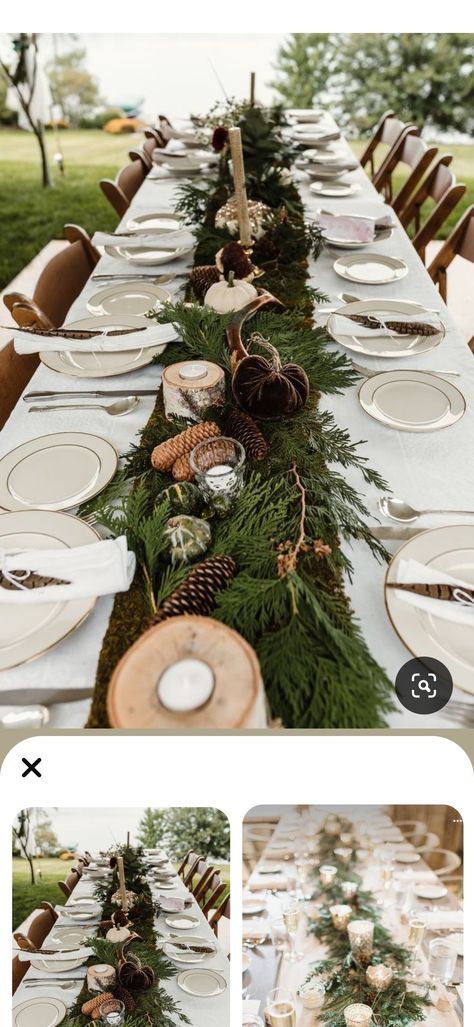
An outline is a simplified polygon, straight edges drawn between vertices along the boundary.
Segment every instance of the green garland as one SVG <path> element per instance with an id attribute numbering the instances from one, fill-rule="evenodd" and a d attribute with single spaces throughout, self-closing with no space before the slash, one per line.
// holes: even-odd
<path id="1" fill-rule="evenodd" d="M 153 901 L 143 861 L 143 850 L 125 845 L 116 847 L 108 852 L 114 865 L 116 855 L 123 857 L 127 890 L 135 892 L 136 898 L 133 906 L 127 916 L 141 940 L 131 943 L 130 950 L 145 965 L 153 968 L 156 984 L 147 991 L 132 992 L 137 1008 L 131 1013 L 127 1013 L 125 1019 L 127 1027 L 175 1027 L 177 1017 L 180 1023 L 191 1024 L 176 1001 L 158 983 L 177 975 L 177 968 L 156 947 L 157 934 L 154 928 L 154 919 L 159 910 Z M 112 901 L 112 895 L 118 890 L 119 882 L 117 870 L 115 865 L 112 877 L 95 885 L 95 897 L 101 905 L 103 920 L 107 920 L 119 908 Z M 117 945 L 99 936 L 87 940 L 87 945 L 94 950 L 87 965 L 99 963 L 117 966 Z M 97 992 L 90 992 L 85 984 L 64 1022 L 65 1027 L 87 1027 L 91 1017 L 82 1013 L 82 1005 L 97 996 Z"/>
<path id="2" fill-rule="evenodd" d="M 327 950 L 327 957 L 312 964 L 306 979 L 322 978 L 325 986 L 325 1003 L 319 1019 L 330 1027 L 345 1027 L 344 1008 L 352 1003 L 368 1004 L 373 1010 L 373 1027 L 407 1027 L 425 1019 L 426 1008 L 431 1005 L 428 986 L 423 993 L 408 989 L 406 972 L 412 953 L 404 946 L 394 942 L 389 932 L 380 921 L 380 915 L 373 894 L 369 890 L 359 891 L 351 900 L 344 897 L 339 883 L 346 878 L 360 882 L 360 877 L 343 866 L 334 884 L 329 887 L 318 887 L 312 898 L 326 897 L 319 907 L 318 920 L 311 924 L 308 932 L 322 941 Z M 393 978 L 386 991 L 376 991 L 366 982 L 366 966 L 358 962 L 352 955 L 347 932 L 337 931 L 332 922 L 330 907 L 342 901 L 353 908 L 353 919 L 365 919 L 374 921 L 374 947 L 370 962 L 371 966 L 382 963 L 393 968 Z M 322 864 L 331 855 L 327 843 L 328 835 L 321 834 L 317 857 Z M 337 847 L 337 842 L 333 837 L 329 837 L 330 844 Z"/>
<path id="3" fill-rule="evenodd" d="M 294 418 L 259 424 L 269 446 L 268 456 L 254 468 L 248 462 L 246 484 L 230 516 L 212 523 L 213 543 L 208 555 L 228 554 L 236 560 L 239 571 L 230 586 L 219 596 L 214 616 L 242 634 L 258 654 L 272 715 L 289 728 L 377 728 L 386 726 L 385 715 L 393 709 L 393 686 L 368 651 L 343 589 L 343 573 L 351 574 L 351 563 L 340 541 L 364 540 L 376 559 L 386 559 L 386 552 L 367 527 L 368 512 L 361 496 L 345 479 L 345 468 L 357 468 L 364 482 L 385 490 L 386 484 L 330 414 L 317 408 L 320 393 L 340 393 L 357 380 L 349 360 L 328 348 L 329 336 L 310 321 L 315 291 L 307 286 L 308 257 L 320 250 L 320 233 L 305 225 L 301 201 L 293 185 L 281 184 L 277 199 L 274 194 L 275 170 L 290 160 L 280 133 L 280 113 L 248 109 L 240 113 L 250 193 L 274 205 L 267 234 L 260 244 L 259 266 L 266 272 L 261 283 L 284 300 L 289 309 L 284 314 L 261 312 L 251 320 L 252 329 L 271 339 L 285 361 L 304 364 L 311 386 L 311 400 Z M 162 533 L 170 509 L 161 494 L 172 478 L 150 469 L 151 449 L 185 425 L 166 421 L 160 400 L 138 443 L 127 456 L 123 476 L 91 506 L 100 522 L 116 533 L 125 532 L 138 557 L 139 571 L 130 592 L 117 596 L 101 654 L 89 727 L 107 726 L 106 695 L 111 674 L 120 657 L 151 623 L 156 609 L 188 572 L 172 566 Z M 155 320 L 174 323 L 180 340 L 158 358 L 164 365 L 195 357 L 212 361 L 224 368 L 228 403 L 231 399 L 230 357 L 224 331 L 230 319 L 198 304 L 181 303 L 164 305 Z M 213 228 L 215 210 L 231 193 L 227 160 L 221 160 L 217 182 L 183 188 L 179 208 L 198 223 L 197 264 L 214 260 L 215 252 L 230 236 Z M 228 407 L 220 416 L 211 415 L 223 427 Z"/>

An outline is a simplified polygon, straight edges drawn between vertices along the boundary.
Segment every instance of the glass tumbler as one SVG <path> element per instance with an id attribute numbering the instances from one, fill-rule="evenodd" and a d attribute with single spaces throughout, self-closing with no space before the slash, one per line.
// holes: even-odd
<path id="1" fill-rule="evenodd" d="M 194 473 L 196 483 L 206 501 L 216 514 L 224 515 L 229 512 L 242 489 L 244 484 L 245 451 L 242 445 L 234 439 L 223 436 L 206 440 L 198 444 L 192 451 L 189 458 L 191 468 Z"/>

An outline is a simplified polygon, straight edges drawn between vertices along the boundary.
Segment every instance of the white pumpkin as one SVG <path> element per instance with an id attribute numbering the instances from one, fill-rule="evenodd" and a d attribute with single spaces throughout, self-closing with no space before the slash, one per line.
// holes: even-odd
<path id="1" fill-rule="evenodd" d="M 113 927 L 108 930 L 106 934 L 106 940 L 115 943 L 119 943 L 125 941 L 131 937 L 131 933 L 129 929 L 125 927 Z"/>
<path id="2" fill-rule="evenodd" d="M 241 280 L 234 280 L 234 272 L 230 271 L 227 282 L 225 280 L 214 283 L 205 294 L 204 304 L 219 313 L 226 313 L 231 311 L 240 309 L 245 306 L 257 297 L 258 293 L 256 288 L 249 282 Z"/>

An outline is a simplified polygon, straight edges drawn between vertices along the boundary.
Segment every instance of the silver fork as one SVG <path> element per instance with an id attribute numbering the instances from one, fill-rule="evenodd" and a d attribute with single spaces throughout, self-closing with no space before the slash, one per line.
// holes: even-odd
<path id="1" fill-rule="evenodd" d="M 368 368 L 353 361 L 351 361 L 354 370 L 367 379 L 382 373 L 381 371 Z M 437 370 L 427 369 L 423 372 L 437 376 L 446 376 L 450 377 L 455 376 L 460 376 L 460 372 L 443 370 Z M 418 371 L 422 369 L 414 369 Z"/>
<path id="2" fill-rule="evenodd" d="M 42 980 L 26 981 L 24 986 L 27 988 L 33 988 L 37 987 L 44 988 L 49 986 L 56 989 L 63 990 L 70 990 L 76 986 L 81 987 L 83 982 L 81 977 L 75 980 L 56 982 L 58 981 L 48 979 Z"/>

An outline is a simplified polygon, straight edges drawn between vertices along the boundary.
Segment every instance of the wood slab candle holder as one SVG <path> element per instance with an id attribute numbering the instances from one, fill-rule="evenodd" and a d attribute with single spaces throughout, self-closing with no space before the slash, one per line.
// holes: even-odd
<path id="1" fill-rule="evenodd" d="M 169 419 L 175 416 L 198 422 L 202 420 L 205 413 L 212 408 L 223 407 L 225 400 L 225 377 L 224 372 L 218 365 L 205 360 L 188 360 L 171 365 L 165 368 L 162 375 L 163 397 L 165 416 Z M 201 374 L 193 378 L 186 378 L 186 371 L 193 368 L 201 369 Z"/>
<path id="2" fill-rule="evenodd" d="M 245 306 L 237 311 L 226 331 L 227 338 L 232 356 L 232 363 L 235 364 L 248 355 L 247 351 L 242 340 L 242 329 L 245 322 L 255 315 L 259 311 L 267 307 L 275 307 L 277 311 L 283 311 L 285 308 L 281 302 L 269 292 L 262 290 L 257 297 Z"/>

